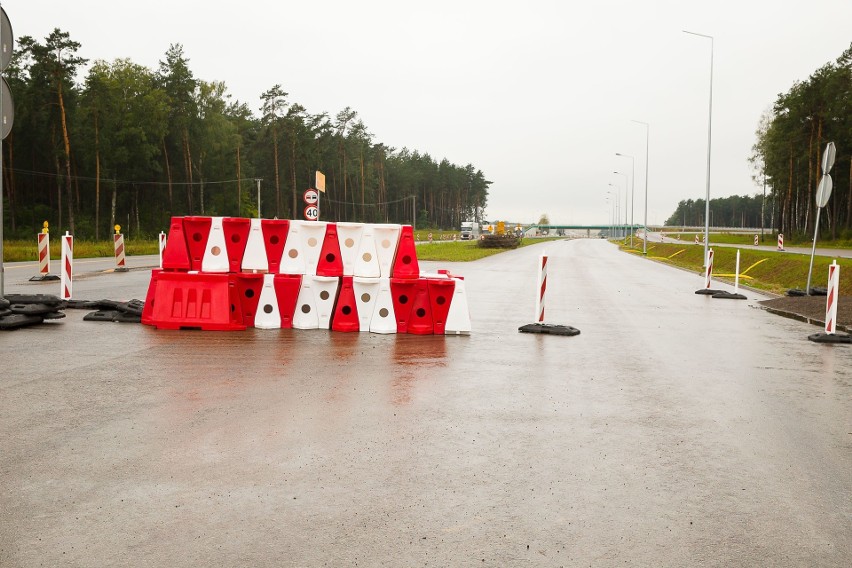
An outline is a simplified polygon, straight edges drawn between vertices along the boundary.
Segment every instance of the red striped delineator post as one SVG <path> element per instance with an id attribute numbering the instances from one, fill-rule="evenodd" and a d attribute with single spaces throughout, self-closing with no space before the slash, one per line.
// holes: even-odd
<path id="1" fill-rule="evenodd" d="M 60 282 L 61 290 L 61 299 L 66 300 L 71 299 L 72 295 L 72 275 L 73 253 L 73 237 L 66 230 L 66 234 L 62 236 L 61 261 L 62 266 Z"/>
<path id="2" fill-rule="evenodd" d="M 49 238 L 49 233 L 39 233 L 38 236 L 39 275 L 45 276 L 49 274 L 50 270 Z"/>
<path id="3" fill-rule="evenodd" d="M 114 246 L 116 266 L 116 271 L 127 271 L 125 253 L 124 239 L 123 234 L 117 233 L 114 236 Z"/>
<path id="4" fill-rule="evenodd" d="M 782 233 L 778 233 L 777 246 L 777 250 L 780 251 L 784 251 L 784 238 Z"/>
<path id="5" fill-rule="evenodd" d="M 705 281 L 705 288 L 709 289 L 711 285 L 713 263 L 714 253 L 712 248 L 708 250 L 706 262 Z"/>
<path id="6" fill-rule="evenodd" d="M 162 230 L 159 234 L 159 268 L 163 269 L 162 268 L 163 264 L 163 253 L 166 246 L 166 234 Z"/>
<path id="7" fill-rule="evenodd" d="M 535 312 L 536 322 L 544 322 L 545 306 L 545 298 L 547 274 L 547 255 L 541 255 L 538 268 L 538 293 L 536 299 L 536 305 Z"/>
<path id="8" fill-rule="evenodd" d="M 839 290 L 839 278 L 840 268 L 835 259 L 829 267 L 828 288 L 826 306 L 825 334 L 836 334 L 836 329 L 837 309 Z"/>

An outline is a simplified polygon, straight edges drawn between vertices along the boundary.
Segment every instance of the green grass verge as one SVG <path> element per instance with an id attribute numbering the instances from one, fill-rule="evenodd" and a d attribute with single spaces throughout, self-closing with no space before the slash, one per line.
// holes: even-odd
<path id="1" fill-rule="evenodd" d="M 33 261 L 38 261 L 37 239 L 23 241 L 4 241 L 4 262 Z M 114 256 L 114 244 L 113 240 L 105 241 L 87 241 L 74 239 L 73 252 L 74 258 L 96 258 Z M 158 254 L 158 240 L 125 239 L 125 245 L 126 255 L 145 255 Z M 54 260 L 61 258 L 61 237 L 57 235 L 50 238 L 50 257 Z"/>
<path id="2" fill-rule="evenodd" d="M 802 289 L 806 288 L 810 255 L 785 252 L 765 251 L 743 248 L 741 252 L 740 269 L 740 284 L 782 295 L 790 288 L 798 288 Z M 701 274 L 703 274 L 703 246 L 691 244 L 648 243 L 648 257 Z M 714 249 L 714 278 L 733 282 L 736 262 L 736 248 L 718 247 Z M 825 287 L 827 283 L 828 267 L 834 259 L 830 257 L 818 256 L 814 260 L 813 274 L 811 285 L 817 287 Z M 844 295 L 852 295 L 852 259 L 837 258 L 837 263 L 841 266 L 840 293 Z M 641 240 L 637 251 L 641 256 Z M 623 251 L 630 249 L 622 246 Z M 635 247 L 630 252 L 637 252 Z"/>
<path id="3" fill-rule="evenodd" d="M 504 252 L 512 249 L 483 248 L 479 247 L 477 241 L 458 241 L 442 242 L 434 241 L 430 243 L 418 244 L 416 248 L 418 260 L 453 262 L 467 262 Z M 563 237 L 547 237 L 543 238 L 528 238 L 522 240 L 520 247 L 527 246 L 538 243 L 563 239 Z"/>

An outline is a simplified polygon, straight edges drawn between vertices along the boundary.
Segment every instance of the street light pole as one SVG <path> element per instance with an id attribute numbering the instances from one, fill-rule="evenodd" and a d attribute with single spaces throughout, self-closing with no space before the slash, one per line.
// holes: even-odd
<path id="1" fill-rule="evenodd" d="M 635 187 L 635 161 L 634 156 L 620 153 L 616 153 L 616 156 L 627 157 L 631 158 L 631 165 L 630 204 L 630 247 L 633 248 L 634 224 L 634 209 Z"/>
<path id="2" fill-rule="evenodd" d="M 628 209 L 627 205 L 628 191 L 628 183 L 627 174 L 616 171 L 612 173 L 625 176 L 625 196 L 624 219 L 624 235 L 626 238 L 627 225 L 628 221 L 627 220 L 627 213 Z"/>
<path id="3" fill-rule="evenodd" d="M 632 120 L 633 122 L 644 125 L 646 129 L 646 152 L 645 175 L 645 193 L 644 216 L 644 220 L 643 224 L 644 228 L 643 249 L 643 255 L 647 255 L 647 247 L 648 231 L 647 222 L 648 200 L 648 174 L 649 152 L 649 135 L 650 127 L 648 123 L 636 120 Z"/>
<path id="4" fill-rule="evenodd" d="M 712 119 L 713 69 L 714 38 L 708 35 L 684 30 L 682 31 L 685 33 L 710 39 L 711 46 L 710 55 L 710 72 L 708 134 L 707 161 L 706 184 L 705 213 L 705 239 L 704 248 L 705 268 L 707 263 L 707 257 L 709 246 L 709 213 L 710 191 L 711 163 Z"/>
<path id="5" fill-rule="evenodd" d="M 607 184 L 616 190 L 616 194 L 615 198 L 616 204 L 616 227 L 618 230 L 618 235 L 616 235 L 616 238 L 620 238 L 621 234 L 620 228 L 617 227 L 620 223 L 620 188 L 612 183 Z"/>

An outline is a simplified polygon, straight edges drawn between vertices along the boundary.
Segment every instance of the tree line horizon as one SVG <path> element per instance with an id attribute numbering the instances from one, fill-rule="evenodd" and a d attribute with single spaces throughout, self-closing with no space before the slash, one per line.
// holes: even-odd
<path id="1" fill-rule="evenodd" d="M 172 216 L 196 215 L 253 217 L 258 215 L 257 182 L 260 178 L 260 213 L 265 217 L 303 219 L 303 191 L 314 186 L 315 171 L 324 172 L 327 191 L 321 202 L 323 220 L 404 223 L 438 227 L 458 227 L 463 220 L 483 220 L 490 183 L 483 172 L 471 164 L 459 165 L 404 147 L 400 150 L 376 141 L 356 112 L 348 106 L 332 117 L 326 112 L 311 114 L 277 83 L 260 95 L 257 117 L 246 102 L 232 100 L 224 82 L 195 78 L 181 44 L 172 43 L 155 71 L 126 59 L 94 60 L 81 84 L 76 83 L 77 71 L 89 61 L 77 55 L 81 45 L 57 27 L 41 42 L 24 35 L 17 42 L 5 76 L 13 95 L 15 116 L 12 131 L 3 143 L 4 223 L 7 238 L 28 238 L 48 221 L 53 232 L 68 230 L 81 238 L 106 239 L 115 224 L 124 225 L 125 235 L 150 237 L 167 227 Z"/>

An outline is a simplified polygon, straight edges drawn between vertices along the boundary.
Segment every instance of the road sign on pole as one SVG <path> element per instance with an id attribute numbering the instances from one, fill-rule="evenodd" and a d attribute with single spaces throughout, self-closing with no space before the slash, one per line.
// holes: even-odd
<path id="1" fill-rule="evenodd" d="M 826 206 L 831 194 L 833 186 L 833 182 L 829 172 L 834 165 L 836 149 L 833 142 L 829 142 L 826 146 L 821 163 L 823 174 L 818 186 L 816 193 L 816 198 L 817 212 L 815 222 L 815 228 L 812 246 L 812 250 L 805 293 L 807 295 L 811 295 L 811 282 L 816 243 L 818 235 L 821 209 Z"/>
<path id="2" fill-rule="evenodd" d="M 307 189 L 303 195 L 304 202 L 309 205 L 317 205 L 319 198 L 319 194 L 317 190 L 313 189 Z"/>
<path id="3" fill-rule="evenodd" d="M 304 210 L 304 215 L 306 220 L 313 221 L 318 220 L 319 214 L 318 209 L 316 205 L 307 205 Z"/>

